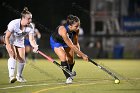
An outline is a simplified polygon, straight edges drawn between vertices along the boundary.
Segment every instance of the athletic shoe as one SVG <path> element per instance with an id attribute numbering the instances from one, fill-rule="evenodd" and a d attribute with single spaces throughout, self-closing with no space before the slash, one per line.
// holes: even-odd
<path id="1" fill-rule="evenodd" d="M 17 81 L 23 83 L 27 81 L 21 76 L 16 76 Z"/>
<path id="2" fill-rule="evenodd" d="M 72 82 L 72 78 L 70 77 L 69 76 L 66 80 L 66 84 L 71 84 Z"/>
<path id="3" fill-rule="evenodd" d="M 18 80 L 16 78 L 12 76 L 11 78 L 10 76 L 10 80 L 9 83 L 13 83 Z"/>

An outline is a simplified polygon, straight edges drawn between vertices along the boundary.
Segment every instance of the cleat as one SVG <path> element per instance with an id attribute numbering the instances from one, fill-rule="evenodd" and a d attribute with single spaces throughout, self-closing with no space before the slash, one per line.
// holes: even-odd
<path id="1" fill-rule="evenodd" d="M 23 83 L 28 81 L 26 80 L 21 76 L 16 76 L 17 81 Z"/>
<path id="2" fill-rule="evenodd" d="M 9 83 L 13 83 L 18 80 L 14 77 L 10 77 L 10 79 Z"/>
<path id="3" fill-rule="evenodd" d="M 72 82 L 72 78 L 70 77 L 69 76 L 66 80 L 66 84 L 71 84 Z"/>

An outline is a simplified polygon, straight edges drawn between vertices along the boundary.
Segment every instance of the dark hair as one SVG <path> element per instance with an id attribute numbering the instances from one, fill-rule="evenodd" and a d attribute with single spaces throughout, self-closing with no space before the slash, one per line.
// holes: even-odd
<path id="1" fill-rule="evenodd" d="M 80 19 L 76 16 L 72 15 L 68 15 L 70 16 L 67 16 L 67 24 L 70 25 L 74 24 L 74 22 L 80 22 Z"/>
<path id="2" fill-rule="evenodd" d="M 23 11 L 21 13 L 21 17 L 25 17 L 26 14 L 31 14 L 31 12 L 27 10 L 29 9 L 26 7 L 24 7 Z"/>

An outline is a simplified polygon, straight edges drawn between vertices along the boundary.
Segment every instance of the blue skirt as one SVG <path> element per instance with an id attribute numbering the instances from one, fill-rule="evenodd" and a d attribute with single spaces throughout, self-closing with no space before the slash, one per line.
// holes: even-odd
<path id="1" fill-rule="evenodd" d="M 52 35 L 50 38 L 50 44 L 52 49 L 54 50 L 55 46 L 56 48 L 61 47 L 68 47 L 67 44 L 64 43 L 60 43 L 53 40 Z"/>

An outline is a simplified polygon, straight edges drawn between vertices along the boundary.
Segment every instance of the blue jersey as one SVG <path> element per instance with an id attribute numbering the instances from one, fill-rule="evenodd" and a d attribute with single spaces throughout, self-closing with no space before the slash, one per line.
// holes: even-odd
<path id="1" fill-rule="evenodd" d="M 55 30 L 57 31 L 54 31 L 50 38 L 50 44 L 52 49 L 54 50 L 55 47 L 68 47 L 66 43 L 64 42 L 63 38 L 59 35 L 58 30 L 58 29 L 60 26 Z M 70 31 L 67 24 L 63 26 L 65 27 L 70 39 L 73 41 L 73 36 L 77 33 L 74 31 Z"/>

